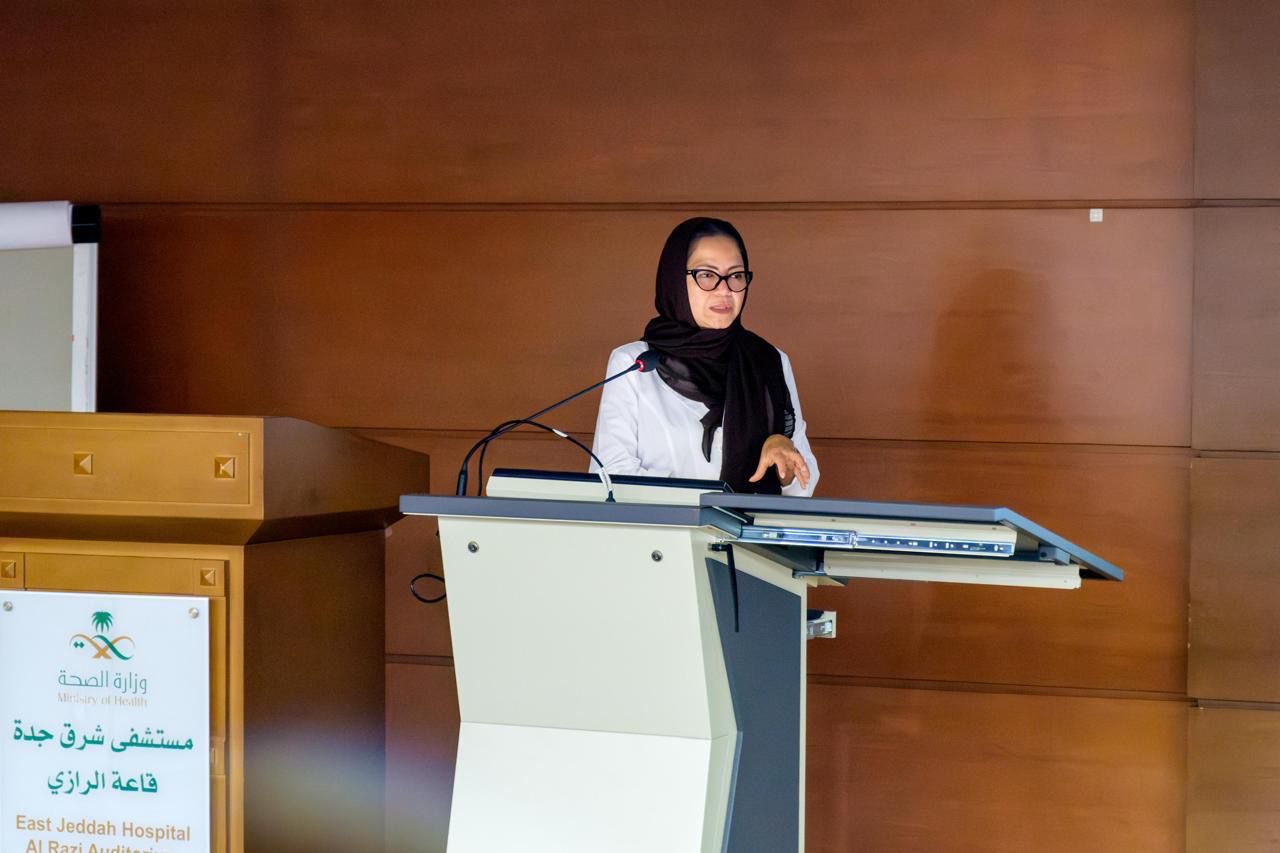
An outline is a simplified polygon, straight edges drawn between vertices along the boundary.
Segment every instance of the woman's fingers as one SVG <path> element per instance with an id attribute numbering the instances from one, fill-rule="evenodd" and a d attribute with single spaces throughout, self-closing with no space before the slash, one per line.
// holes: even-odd
<path id="1" fill-rule="evenodd" d="M 802 486 L 807 488 L 811 475 L 804 457 L 789 440 L 781 439 L 786 443 L 768 441 L 762 451 L 759 464 L 753 476 L 749 478 L 749 482 L 757 482 L 762 478 L 769 467 L 777 467 L 780 482 L 784 487 L 798 477 Z"/>
<path id="2" fill-rule="evenodd" d="M 789 484 L 793 478 L 795 473 L 793 460 L 788 452 L 784 451 L 779 451 L 776 455 L 776 459 L 775 464 L 778 470 L 779 481 L 784 486 Z"/>
<path id="3" fill-rule="evenodd" d="M 808 488 L 811 475 L 807 463 L 802 455 L 797 452 L 797 474 L 803 487 Z"/>
<path id="4" fill-rule="evenodd" d="M 778 465 L 779 452 L 771 448 L 765 448 L 761 455 L 760 462 L 754 475 L 748 479 L 749 482 L 757 482 L 762 478 L 770 466 Z M 781 477 L 781 468 L 778 469 Z"/>

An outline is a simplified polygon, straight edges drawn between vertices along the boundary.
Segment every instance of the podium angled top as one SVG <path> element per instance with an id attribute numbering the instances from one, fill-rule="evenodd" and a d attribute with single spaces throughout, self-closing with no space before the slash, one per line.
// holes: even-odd
<path id="1" fill-rule="evenodd" d="M 427 456 L 292 418 L 23 412 L 0 412 L 0 528 L 6 536 L 238 544 L 381 528 L 398 518 L 398 495 L 429 486 Z"/>
<path id="2" fill-rule="evenodd" d="M 559 472 L 498 471 L 490 481 L 490 497 L 465 497 L 413 494 L 402 496 L 400 507 L 405 514 L 451 517 L 705 528 L 724 540 L 763 549 L 802 573 L 835 578 L 870 577 L 958 581 L 1075 588 L 1082 579 L 1123 581 L 1123 572 L 1111 563 L 1008 508 L 958 505 L 809 498 L 725 493 L 707 482 L 633 477 L 614 477 L 617 502 L 604 502 L 601 484 L 594 476 Z"/>
<path id="3" fill-rule="evenodd" d="M 703 506 L 754 518 L 761 516 L 793 516 L 862 519 L 885 519 L 948 524 L 973 524 L 1000 525 L 1016 532 L 1013 554 L 1057 553 L 1086 570 L 1093 579 L 1123 581 L 1123 571 L 1113 564 L 1006 507 L 994 507 L 900 502 L 887 502 L 745 494 L 704 494 L 700 500 Z"/>

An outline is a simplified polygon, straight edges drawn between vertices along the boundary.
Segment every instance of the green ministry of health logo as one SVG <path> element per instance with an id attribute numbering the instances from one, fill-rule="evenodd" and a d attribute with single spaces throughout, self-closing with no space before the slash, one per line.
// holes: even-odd
<path id="1" fill-rule="evenodd" d="M 93 612 L 91 618 L 94 634 L 77 633 L 72 636 L 70 641 L 73 648 L 80 649 L 90 648 L 94 651 L 93 659 L 107 659 L 130 660 L 133 655 L 124 653 L 120 646 L 127 642 L 129 651 L 133 651 L 134 643 L 133 639 L 125 634 L 110 639 L 107 635 L 113 624 L 112 614 L 104 611 Z"/>

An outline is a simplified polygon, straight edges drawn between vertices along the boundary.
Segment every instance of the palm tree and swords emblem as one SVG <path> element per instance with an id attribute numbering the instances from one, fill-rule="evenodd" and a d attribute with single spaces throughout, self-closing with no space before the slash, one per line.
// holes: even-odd
<path id="1" fill-rule="evenodd" d="M 120 645 L 127 642 L 131 651 L 134 644 L 133 639 L 127 635 L 121 635 L 110 639 L 107 634 L 114 622 L 112 614 L 106 611 L 95 611 L 90 618 L 95 634 L 76 633 L 71 638 L 71 645 L 78 650 L 88 646 L 94 650 L 93 659 L 109 659 L 128 660 L 133 656 L 125 654 Z"/>

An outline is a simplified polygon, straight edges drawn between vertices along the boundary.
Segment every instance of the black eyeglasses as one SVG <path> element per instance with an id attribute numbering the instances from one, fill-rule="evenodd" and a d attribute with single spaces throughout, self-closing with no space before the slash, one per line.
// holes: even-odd
<path id="1" fill-rule="evenodd" d="M 721 282 L 726 282 L 730 291 L 735 292 L 741 292 L 746 290 L 752 279 L 753 273 L 749 271 L 736 271 L 723 276 L 712 269 L 698 268 L 686 270 L 687 274 L 693 277 L 695 282 L 700 289 L 710 292 L 716 290 Z"/>

